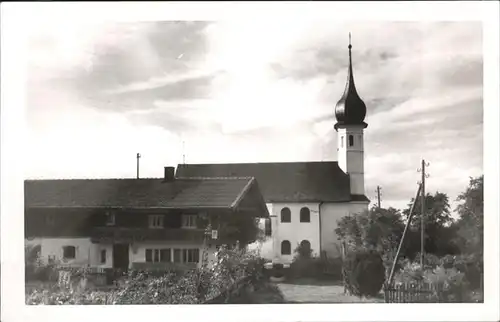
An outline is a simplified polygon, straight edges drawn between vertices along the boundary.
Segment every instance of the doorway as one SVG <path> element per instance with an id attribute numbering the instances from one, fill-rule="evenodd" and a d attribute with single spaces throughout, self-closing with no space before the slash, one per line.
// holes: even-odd
<path id="1" fill-rule="evenodd" d="M 113 268 L 118 269 L 124 272 L 128 271 L 129 261 L 129 244 L 113 244 Z"/>

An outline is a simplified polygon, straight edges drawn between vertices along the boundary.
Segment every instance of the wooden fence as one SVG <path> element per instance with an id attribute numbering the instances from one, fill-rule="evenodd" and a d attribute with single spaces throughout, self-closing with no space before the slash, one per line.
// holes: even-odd
<path id="1" fill-rule="evenodd" d="M 401 283 L 384 286 L 384 298 L 386 303 L 435 303 L 444 302 L 442 292 L 440 288 L 430 283 L 422 282 L 416 283 Z"/>

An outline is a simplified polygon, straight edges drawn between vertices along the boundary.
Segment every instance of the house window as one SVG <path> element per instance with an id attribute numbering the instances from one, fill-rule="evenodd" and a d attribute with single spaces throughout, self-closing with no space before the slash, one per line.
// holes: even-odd
<path id="1" fill-rule="evenodd" d="M 174 249 L 174 256 L 173 260 L 174 258 L 174 263 L 181 263 L 181 249 Z"/>
<path id="2" fill-rule="evenodd" d="M 153 263 L 162 262 L 171 262 L 171 251 L 168 247 L 167 249 L 146 249 L 145 252 L 145 258 L 146 262 L 155 262 Z"/>
<path id="3" fill-rule="evenodd" d="M 266 218 L 265 221 L 265 229 L 264 227 L 265 232 L 265 236 L 272 236 L 272 223 L 270 219 L 268 218 Z"/>
<path id="4" fill-rule="evenodd" d="M 64 246 L 63 249 L 63 258 L 66 259 L 75 259 L 76 255 L 76 250 L 75 246 Z"/>
<path id="5" fill-rule="evenodd" d="M 350 147 L 354 145 L 354 137 L 353 135 L 349 135 L 349 145 Z"/>
<path id="6" fill-rule="evenodd" d="M 182 227 L 185 228 L 196 228 L 197 226 L 197 216 L 195 215 L 183 215 L 182 218 Z"/>
<path id="7" fill-rule="evenodd" d="M 106 250 L 101 250 L 100 255 L 100 262 L 101 264 L 105 264 L 106 262 Z"/>
<path id="8" fill-rule="evenodd" d="M 55 255 L 48 255 L 48 264 L 54 264 L 55 262 Z"/>
<path id="9" fill-rule="evenodd" d="M 163 262 L 171 262 L 171 249 L 169 248 L 165 249 L 161 249 L 160 252 L 160 261 Z"/>
<path id="10" fill-rule="evenodd" d="M 281 244 L 281 254 L 284 255 L 290 255 L 291 253 L 291 243 L 287 240 L 283 240 Z"/>
<path id="11" fill-rule="evenodd" d="M 106 225 L 109 226 L 114 226 L 115 224 L 115 216 L 114 212 L 108 211 L 106 213 Z"/>
<path id="12" fill-rule="evenodd" d="M 164 219 L 163 215 L 150 215 L 149 218 L 149 227 L 152 228 L 163 228 L 164 226 Z"/>
<path id="13" fill-rule="evenodd" d="M 309 208 L 305 207 L 303 207 L 300 211 L 300 222 L 306 222 L 306 223 L 310 222 L 310 212 Z"/>
<path id="14" fill-rule="evenodd" d="M 185 263 L 198 263 L 199 261 L 199 249 L 183 249 L 183 258 Z"/>
<path id="15" fill-rule="evenodd" d="M 291 212 L 289 208 L 287 207 L 286 207 L 281 210 L 281 222 L 284 223 L 290 223 L 291 221 Z"/>

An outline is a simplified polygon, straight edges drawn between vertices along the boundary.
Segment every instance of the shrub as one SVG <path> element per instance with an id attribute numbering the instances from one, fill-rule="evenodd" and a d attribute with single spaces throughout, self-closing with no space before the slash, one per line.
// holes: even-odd
<path id="1" fill-rule="evenodd" d="M 397 284 L 402 283 L 410 283 L 419 282 L 424 280 L 424 272 L 421 267 L 420 263 L 414 262 L 413 263 L 409 262 L 405 262 L 403 267 L 395 273 L 394 280 Z"/>
<path id="2" fill-rule="evenodd" d="M 444 268 L 443 266 L 439 266 L 432 270 L 426 270 L 423 275 L 424 281 L 433 284 L 435 288 L 440 294 L 438 294 L 440 301 L 449 302 L 466 302 L 471 301 L 470 295 L 472 295 L 469 291 L 469 284 L 464 273 L 459 272 L 456 268 Z"/>
<path id="3" fill-rule="evenodd" d="M 479 255 L 471 255 L 459 255 L 457 256 L 447 255 L 440 259 L 440 265 L 447 269 L 454 268 L 458 271 L 464 273 L 469 285 L 473 289 L 477 289 L 481 287 L 481 283 L 483 271 L 483 257 Z"/>
<path id="4" fill-rule="evenodd" d="M 381 255 L 377 252 L 372 250 L 356 250 L 358 251 L 349 252 L 344 260 L 343 267 L 344 283 L 351 294 L 359 296 L 375 296 L 380 292 L 385 280 L 385 269 Z"/>
<path id="5" fill-rule="evenodd" d="M 430 253 L 425 253 L 424 260 L 424 268 L 429 269 L 431 269 L 436 267 L 440 265 L 441 263 L 442 258 L 439 257 L 434 254 Z M 420 253 L 418 252 L 415 256 L 413 262 L 418 263 L 420 263 Z"/>

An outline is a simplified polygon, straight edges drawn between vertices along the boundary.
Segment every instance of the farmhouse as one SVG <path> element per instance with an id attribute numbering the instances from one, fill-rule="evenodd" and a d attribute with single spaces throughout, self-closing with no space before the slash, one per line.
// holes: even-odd
<path id="1" fill-rule="evenodd" d="M 176 177 L 187 177 L 251 176 L 257 179 L 271 216 L 272 230 L 272 257 L 275 262 L 290 263 L 294 255 L 294 249 L 299 245 L 310 247 L 315 254 L 335 257 L 340 255 L 340 247 L 335 231 L 337 220 L 347 215 L 358 213 L 368 208 L 369 200 L 365 195 L 364 174 L 364 129 L 368 126 L 365 122 L 366 110 L 365 104 L 358 94 L 355 86 L 352 65 L 351 44 L 349 44 L 349 60 L 347 80 L 345 90 L 335 108 L 337 140 L 338 162 L 249 163 L 237 164 L 180 164 L 177 169 Z"/>
<path id="2" fill-rule="evenodd" d="M 237 240 L 243 245 L 253 241 L 249 234 L 245 235 L 246 227 L 260 218 L 269 216 L 256 180 L 251 177 L 187 178 L 174 178 L 174 167 L 166 167 L 164 179 L 103 179 L 69 180 L 25 180 L 25 236 L 27 244 L 41 245 L 41 259 L 45 262 L 54 262 L 64 265 L 122 269 L 152 267 L 184 266 L 191 267 L 202 265 L 203 249 L 207 250 L 209 264 L 218 245 L 223 244 L 235 244 Z"/>

